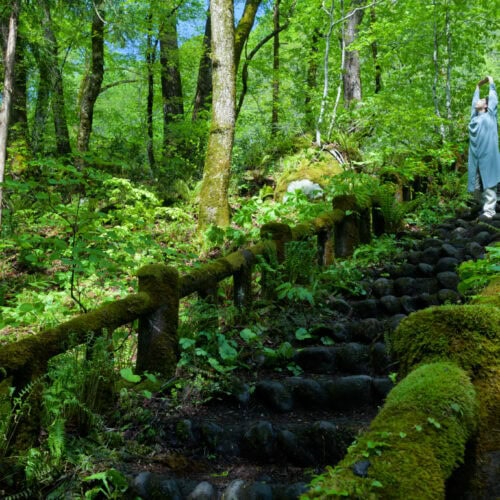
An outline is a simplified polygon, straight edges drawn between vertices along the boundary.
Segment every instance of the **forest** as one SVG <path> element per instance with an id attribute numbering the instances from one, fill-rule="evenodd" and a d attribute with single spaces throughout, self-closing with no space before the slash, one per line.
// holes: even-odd
<path id="1" fill-rule="evenodd" d="M 183 273 L 259 239 L 259 228 L 271 221 L 297 225 L 331 209 L 332 196 L 354 192 L 359 200 L 375 191 L 389 203 L 385 208 L 392 231 L 328 271 L 333 294 L 364 294 L 362 267 L 373 268 L 400 252 L 396 232 L 427 228 L 471 205 L 471 195 L 467 193 L 468 126 L 471 100 L 477 84 L 487 76 L 500 81 L 500 21 L 493 2 L 457 0 L 4 0 L 0 6 L 2 43 L 0 103 L 0 348 L 49 329 L 72 317 L 135 292 L 140 267 L 163 262 Z M 158 373 L 133 374 L 131 362 L 138 350 L 134 324 L 114 331 L 110 342 L 123 350 L 114 359 L 118 400 L 107 428 L 98 402 L 80 399 L 88 390 L 88 380 L 105 368 L 107 347 L 92 339 L 101 357 L 93 364 L 77 349 L 19 392 L 5 380 L 0 383 L 0 497 L 12 498 L 70 498 L 122 498 L 123 477 L 109 465 L 121 460 L 110 441 L 119 439 L 117 430 L 108 441 L 103 437 L 111 425 L 124 428 L 147 418 L 134 409 L 161 387 L 158 398 L 195 406 L 227 388 L 230 373 L 242 366 L 232 354 L 241 342 L 280 354 L 290 346 L 256 338 L 273 330 L 263 321 L 291 321 L 302 340 L 308 336 L 307 314 L 318 314 L 321 281 L 305 263 L 312 251 L 299 247 L 295 269 L 275 291 L 298 311 L 291 318 L 262 298 L 263 310 L 242 319 L 229 307 L 216 332 L 208 333 L 214 306 L 187 300 L 180 310 L 180 362 L 173 382 L 159 379 Z M 42 431 L 35 444 L 12 455 L 22 415 L 29 413 L 31 394 L 41 394 Z M 464 293 L 471 295 L 497 275 L 500 253 L 490 246 L 490 256 L 481 264 L 463 264 Z M 306 180 L 318 187 L 322 196 L 314 201 L 301 191 L 286 191 L 290 182 Z M 207 342 L 203 356 L 194 351 L 198 331 Z M 217 292 L 219 302 L 230 302 L 224 283 Z M 238 342 L 228 336 L 239 325 Z M 311 273 L 303 284 L 304 270 Z"/>

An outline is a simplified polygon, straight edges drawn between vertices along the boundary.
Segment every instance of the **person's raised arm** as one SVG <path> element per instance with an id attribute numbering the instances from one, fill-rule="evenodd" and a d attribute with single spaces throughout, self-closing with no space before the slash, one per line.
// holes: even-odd
<path id="1" fill-rule="evenodd" d="M 498 99 L 498 97 L 495 85 L 492 77 L 490 76 L 486 78 L 488 78 L 489 86 L 488 106 L 488 110 L 492 112 L 495 116 L 497 115 Z"/>
<path id="2" fill-rule="evenodd" d="M 471 107 L 471 118 L 475 116 L 476 112 L 475 106 L 478 101 L 480 97 L 480 85 L 481 87 L 483 81 L 480 81 L 476 86 L 475 91 L 473 95 Z"/>

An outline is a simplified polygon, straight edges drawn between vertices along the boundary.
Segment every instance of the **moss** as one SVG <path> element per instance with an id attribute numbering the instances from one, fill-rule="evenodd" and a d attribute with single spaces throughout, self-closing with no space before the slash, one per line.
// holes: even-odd
<path id="1" fill-rule="evenodd" d="M 475 429 L 477 403 L 474 388 L 467 374 L 453 363 L 434 363 L 418 367 L 391 391 L 382 410 L 373 421 L 369 429 L 349 450 L 347 455 L 338 465 L 316 480 L 311 491 L 302 498 L 334 498 L 340 496 L 359 499 L 399 499 L 404 498 L 435 499 L 444 498 L 445 482 L 455 467 L 463 460 L 466 442 L 472 435 Z M 365 474 L 360 473 L 360 467 L 363 463 Z"/>
<path id="2" fill-rule="evenodd" d="M 340 195 L 333 198 L 332 203 L 333 209 L 336 209 L 344 211 L 355 211 L 359 209 L 357 202 L 356 195 L 344 194 L 346 195 Z"/>
<path id="3" fill-rule="evenodd" d="M 473 304 L 478 304 L 496 306 L 494 307 L 500 308 L 500 277 L 496 277 L 489 283 L 479 296 L 475 297 L 472 301 Z"/>
<path id="4" fill-rule="evenodd" d="M 157 306 L 153 312 L 139 319 L 139 328 L 137 358 L 137 368 L 139 372 L 148 371 L 155 373 L 160 373 L 166 377 L 170 376 L 174 373 L 178 358 L 178 340 L 177 336 L 179 299 L 179 276 L 177 270 L 163 265 L 154 265 L 146 266 L 139 271 L 139 290 L 149 295 L 152 301 Z"/>
<path id="5" fill-rule="evenodd" d="M 276 199 L 282 199 L 290 183 L 297 180 L 307 179 L 324 187 L 330 182 L 331 178 L 343 172 L 342 166 L 328 153 L 320 152 L 319 157 L 314 160 L 304 158 L 298 161 L 296 165 L 292 168 L 283 173 L 277 181 L 275 192 Z"/>
<path id="6" fill-rule="evenodd" d="M 489 368 L 498 364 L 500 345 L 500 309 L 485 305 L 468 305 L 460 306 L 454 305 L 428 308 L 414 313 L 404 319 L 389 338 L 390 349 L 400 362 L 399 371 L 400 375 L 404 376 L 418 364 L 435 360 L 453 360 L 474 378 L 487 376 Z"/>

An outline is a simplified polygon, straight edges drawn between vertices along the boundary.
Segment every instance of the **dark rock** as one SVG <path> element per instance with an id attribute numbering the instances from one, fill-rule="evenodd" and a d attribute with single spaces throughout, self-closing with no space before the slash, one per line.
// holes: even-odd
<path id="1" fill-rule="evenodd" d="M 364 477 L 368 477 L 368 470 L 371 464 L 369 460 L 363 460 L 355 463 L 352 467 L 353 472 L 356 476 L 366 478 Z"/>
<path id="2" fill-rule="evenodd" d="M 357 301 L 352 303 L 352 308 L 354 312 L 358 317 L 363 318 L 376 317 L 379 311 L 378 301 L 374 299 L 364 299 L 366 300 Z"/>
<path id="3" fill-rule="evenodd" d="M 464 258 L 463 257 L 463 249 L 464 248 L 460 249 L 453 245 L 448 243 L 446 243 L 442 245 L 441 250 L 441 255 L 444 257 L 452 257 L 458 259 Z"/>
<path id="4" fill-rule="evenodd" d="M 437 279 L 442 288 L 453 289 L 454 291 L 457 287 L 459 282 L 459 277 L 457 273 L 449 271 L 445 271 L 447 272 L 442 272 L 437 274 Z"/>
<path id="5" fill-rule="evenodd" d="M 213 450 L 215 450 L 222 440 L 223 436 L 225 432 L 223 428 L 219 425 L 213 422 L 202 422 L 200 426 L 201 435 L 205 444 Z"/>
<path id="6" fill-rule="evenodd" d="M 399 298 L 396 297 L 392 295 L 386 295 L 388 296 L 381 297 L 380 302 L 387 313 L 391 314 L 395 314 L 400 313 L 402 309 L 401 306 Z"/>
<path id="7" fill-rule="evenodd" d="M 411 295 L 416 294 L 416 283 L 414 278 L 410 277 L 400 277 L 394 281 L 394 292 L 396 296 Z"/>
<path id="8" fill-rule="evenodd" d="M 313 465 L 315 462 L 314 456 L 306 450 L 303 444 L 293 432 L 285 429 L 277 431 L 277 442 L 280 453 L 283 453 L 287 459 L 289 461 L 295 465 L 302 467 Z"/>
<path id="9" fill-rule="evenodd" d="M 373 372 L 379 374 L 386 373 L 388 368 L 390 364 L 390 360 L 385 343 L 381 342 L 377 342 L 372 345 L 371 352 L 371 363 Z"/>
<path id="10" fill-rule="evenodd" d="M 387 324 L 389 331 L 394 331 L 402 320 L 408 315 L 401 313 L 400 314 L 396 314 L 390 318 L 387 322 Z"/>
<path id="11" fill-rule="evenodd" d="M 349 331 L 347 325 L 341 322 L 336 322 L 331 325 L 323 325 L 311 330 L 311 335 L 316 339 L 323 337 L 328 337 L 337 342 L 343 342 L 349 340 Z"/>
<path id="12" fill-rule="evenodd" d="M 415 281 L 415 286 L 416 294 L 429 293 L 436 293 L 439 288 L 438 284 L 438 280 L 434 278 L 417 278 Z"/>
<path id="13" fill-rule="evenodd" d="M 324 382 L 324 386 L 328 394 L 329 406 L 335 409 L 341 410 L 350 409 L 366 406 L 371 404 L 371 377 L 367 375 L 352 375 Z"/>
<path id="14" fill-rule="evenodd" d="M 224 490 L 221 497 L 225 500 L 241 500 L 242 498 L 241 493 L 245 483 L 242 479 L 237 479 L 230 482 Z"/>
<path id="15" fill-rule="evenodd" d="M 370 353 L 368 345 L 352 342 L 350 343 L 342 344 L 338 346 L 335 346 L 337 367 L 340 372 L 357 374 L 364 373 L 369 373 L 370 369 Z"/>
<path id="16" fill-rule="evenodd" d="M 410 314 L 415 311 L 418 310 L 418 298 L 416 297 L 412 297 L 407 295 L 403 295 L 405 296 L 400 297 L 400 302 L 402 309 L 405 314 Z"/>
<path id="17" fill-rule="evenodd" d="M 412 250 L 408 252 L 407 258 L 409 263 L 417 265 L 421 260 L 422 258 L 422 251 L 414 250 Z"/>
<path id="18" fill-rule="evenodd" d="M 369 343 L 376 339 L 381 335 L 384 330 L 384 323 L 376 318 L 367 318 L 351 323 L 352 339 L 357 341 Z"/>
<path id="19" fill-rule="evenodd" d="M 417 274 L 416 273 L 417 266 L 412 264 L 407 263 L 403 263 L 397 267 L 394 271 L 392 275 L 394 278 L 403 277 L 413 277 Z"/>
<path id="20" fill-rule="evenodd" d="M 260 482 L 245 483 L 240 489 L 238 500 L 272 500 L 273 496 L 272 489 L 270 485 Z"/>
<path id="21" fill-rule="evenodd" d="M 455 242 L 461 242 L 466 240 L 467 238 L 467 232 L 465 228 L 461 227 L 457 227 L 456 229 L 452 231 L 450 235 L 450 239 Z"/>
<path id="22" fill-rule="evenodd" d="M 198 484 L 192 492 L 187 496 L 187 500 L 216 500 L 217 494 L 215 488 L 209 482 L 205 481 Z"/>
<path id="23" fill-rule="evenodd" d="M 492 238 L 492 236 L 489 232 L 485 231 L 481 231 L 474 236 L 473 240 L 479 244 L 483 246 L 485 246 L 489 244 Z"/>
<path id="24" fill-rule="evenodd" d="M 385 278 L 380 278 L 375 280 L 372 286 L 372 289 L 375 296 L 379 298 L 383 296 L 389 295 L 393 295 L 394 291 L 394 284 L 392 280 Z"/>
<path id="25" fill-rule="evenodd" d="M 244 453 L 252 458 L 265 461 L 274 456 L 276 449 L 276 434 L 272 425 L 269 421 L 259 421 L 250 426 L 248 430 L 244 434 L 242 441 L 242 448 Z"/>
<path id="26" fill-rule="evenodd" d="M 473 259 L 478 259 L 483 257 L 485 252 L 484 249 L 479 243 L 475 242 L 470 242 L 465 245 L 466 254 L 468 255 Z"/>
<path id="27" fill-rule="evenodd" d="M 351 437 L 344 434 L 338 426 L 331 422 L 327 421 L 317 421 L 307 430 L 307 436 L 309 440 L 311 450 L 313 451 L 317 461 L 321 463 L 333 463 L 339 460 L 345 452 L 347 444 Z"/>
<path id="28" fill-rule="evenodd" d="M 291 392 L 280 382 L 273 380 L 262 380 L 257 383 L 255 387 L 255 397 L 264 402 L 266 405 L 279 412 L 288 412 L 292 410 L 293 406 L 293 398 Z"/>
<path id="29" fill-rule="evenodd" d="M 422 241 L 421 245 L 424 250 L 435 248 L 439 248 L 443 245 L 443 240 L 435 238 L 428 238 L 423 241 Z"/>
<path id="30" fill-rule="evenodd" d="M 417 275 L 427 277 L 432 276 L 434 272 L 434 266 L 430 264 L 421 262 L 417 266 Z"/>
<path id="31" fill-rule="evenodd" d="M 416 298 L 417 300 L 417 305 L 418 309 L 421 309 L 426 308 L 431 306 L 435 306 L 440 304 L 437 294 L 437 293 L 430 294 L 428 293 L 423 293 Z"/>
<path id="32" fill-rule="evenodd" d="M 325 404 L 326 400 L 326 394 L 323 388 L 316 380 L 299 377 L 291 377 L 286 380 L 286 383 L 292 393 L 295 405 L 299 405 L 303 407 L 310 408 L 310 407 L 317 408 Z"/>
<path id="33" fill-rule="evenodd" d="M 338 297 L 334 297 L 329 300 L 329 306 L 332 310 L 341 313 L 339 314 L 349 315 L 351 312 L 351 307 L 348 302 L 342 299 L 336 298 Z"/>
<path id="34" fill-rule="evenodd" d="M 454 271 L 460 262 L 455 258 L 451 257 L 442 257 L 437 263 L 435 269 L 436 273 L 438 273 L 448 271 Z"/>
<path id="35" fill-rule="evenodd" d="M 307 347 L 296 352 L 294 356 L 294 360 L 302 369 L 315 373 L 332 373 L 336 370 L 335 357 L 335 352 L 332 348 L 319 346 L 315 347 Z"/>
<path id="36" fill-rule="evenodd" d="M 375 403 L 378 404 L 382 403 L 385 398 L 390 391 L 394 386 L 392 380 L 387 377 L 376 377 L 372 379 L 372 383 L 373 397 Z"/>
<path id="37" fill-rule="evenodd" d="M 428 264 L 435 264 L 438 260 L 440 256 L 440 249 L 437 245 L 432 247 L 426 248 L 422 253 L 422 259 L 421 261 Z"/>

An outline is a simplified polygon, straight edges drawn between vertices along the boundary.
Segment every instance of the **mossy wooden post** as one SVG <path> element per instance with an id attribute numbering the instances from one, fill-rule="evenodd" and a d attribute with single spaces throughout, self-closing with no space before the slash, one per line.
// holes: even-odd
<path id="1" fill-rule="evenodd" d="M 154 264 L 143 267 L 138 271 L 139 285 L 139 292 L 146 292 L 157 306 L 153 313 L 140 317 L 139 322 L 138 349 L 136 366 L 137 372 L 145 372 L 158 373 L 169 378 L 174 373 L 178 359 L 178 339 L 177 335 L 179 304 L 179 276 L 176 269 L 160 264 Z"/>
<path id="2" fill-rule="evenodd" d="M 359 224 L 359 233 L 360 243 L 367 244 L 371 242 L 372 238 L 372 230 L 371 209 L 367 208 L 360 211 L 358 220 Z"/>
<path id="3" fill-rule="evenodd" d="M 327 229 L 319 232 L 317 237 L 318 245 L 318 264 L 321 266 L 326 266 L 330 265 L 333 261 L 334 251 L 334 233 L 333 229 Z"/>
<path id="4" fill-rule="evenodd" d="M 378 205 L 374 205 L 371 210 L 372 214 L 372 231 L 375 236 L 380 236 L 384 234 L 386 230 L 386 225 L 385 218 L 382 211 Z"/>
<path id="5" fill-rule="evenodd" d="M 360 236 L 358 208 L 355 195 L 341 195 L 334 198 L 332 202 L 334 211 L 336 209 L 343 210 L 345 214 L 344 218 L 335 225 L 334 239 L 335 241 L 335 257 L 347 257 L 353 254 L 354 250 L 360 241 Z"/>
<path id="6" fill-rule="evenodd" d="M 292 240 L 292 230 L 287 224 L 272 222 L 263 225 L 261 228 L 260 235 L 263 240 L 272 240 L 274 243 L 276 255 L 276 259 L 278 264 L 283 262 L 286 256 L 285 247 L 286 249 L 286 243 Z M 274 288 L 269 281 L 268 273 L 263 270 L 262 273 L 262 281 L 263 295 L 268 298 L 272 298 L 274 295 Z M 269 256 L 265 257 L 270 260 Z"/>
<path id="7" fill-rule="evenodd" d="M 234 303 L 237 308 L 245 311 L 250 309 L 252 304 L 252 296 L 251 292 L 252 288 L 252 271 L 254 256 L 249 250 L 242 250 L 241 252 L 246 263 L 237 271 L 233 273 L 233 296 Z"/>

